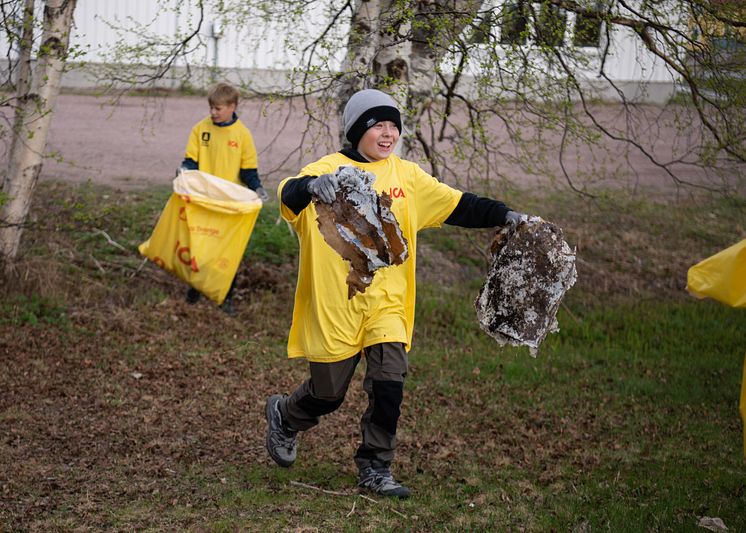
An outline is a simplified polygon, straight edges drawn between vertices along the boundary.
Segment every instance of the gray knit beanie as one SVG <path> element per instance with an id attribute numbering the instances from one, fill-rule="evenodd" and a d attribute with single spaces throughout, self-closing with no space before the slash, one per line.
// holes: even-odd
<path id="1" fill-rule="evenodd" d="M 402 128 L 400 113 L 393 98 L 387 94 L 375 89 L 366 89 L 357 92 L 351 96 L 345 107 L 343 114 L 344 132 L 346 137 L 350 142 L 353 148 L 357 148 L 358 143 L 365 132 L 377 123 L 388 120 L 393 121 L 401 134 Z"/>

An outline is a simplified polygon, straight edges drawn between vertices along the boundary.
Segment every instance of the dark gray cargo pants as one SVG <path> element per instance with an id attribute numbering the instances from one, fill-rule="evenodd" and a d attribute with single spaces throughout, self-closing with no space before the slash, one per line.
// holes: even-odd
<path id="1" fill-rule="evenodd" d="M 363 386 L 368 396 L 368 406 L 361 419 L 362 441 L 355 455 L 355 461 L 359 469 L 371 466 L 389 466 L 394 457 L 397 426 L 403 394 L 403 388 L 408 366 L 408 359 L 403 343 L 383 343 L 368 347 L 363 350 L 366 360 L 366 369 Z M 279 404 L 284 420 L 294 429 L 305 431 L 317 425 L 321 416 L 331 413 L 341 406 L 357 365 L 361 358 L 359 354 L 348 359 L 332 363 L 309 363 L 311 376 Z"/>

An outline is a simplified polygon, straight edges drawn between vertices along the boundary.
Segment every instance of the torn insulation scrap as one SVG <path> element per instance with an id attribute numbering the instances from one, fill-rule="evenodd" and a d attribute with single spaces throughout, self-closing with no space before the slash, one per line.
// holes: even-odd
<path id="1" fill-rule="evenodd" d="M 575 253 L 565 241 L 560 227 L 536 217 L 530 217 L 528 221 L 517 226 L 506 226 L 498 231 L 492 245 L 492 263 L 486 279 L 475 302 L 480 327 L 502 345 L 528 346 L 532 357 L 537 355 L 539 346 L 548 334 L 559 330 L 556 314 L 566 292 L 576 282 Z"/>
<path id="2" fill-rule="evenodd" d="M 335 201 L 330 204 L 324 203 L 314 196 L 313 200 L 318 215 L 317 222 L 325 241 L 344 259 L 351 263 L 349 274 L 346 280 L 348 287 L 348 300 L 359 292 L 363 293 L 372 282 L 376 271 L 387 266 L 402 264 L 408 258 L 408 244 L 391 209 L 391 197 L 385 193 L 378 195 L 372 186 L 376 176 L 352 166 L 340 166 L 336 172 L 338 182 Z"/>

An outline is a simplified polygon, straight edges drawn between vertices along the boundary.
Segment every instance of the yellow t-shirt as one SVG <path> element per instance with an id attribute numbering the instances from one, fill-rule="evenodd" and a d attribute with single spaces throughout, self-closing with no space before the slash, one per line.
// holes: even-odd
<path id="1" fill-rule="evenodd" d="M 415 309 L 416 239 L 418 230 L 429 227 L 439 227 L 454 210 L 463 193 L 440 182 L 425 172 L 416 164 L 393 155 L 381 161 L 370 163 L 359 163 L 335 152 L 303 168 L 299 176 L 334 173 L 340 165 L 353 165 L 376 176 L 373 188 L 379 193 L 386 191 L 392 198 L 391 210 L 408 242 L 409 257 L 403 264 L 380 269 L 376 272 L 372 284 L 349 300 L 346 280 L 351 265 L 326 243 L 318 228 L 315 206 L 311 203 L 297 215 L 281 203 L 281 214 L 296 230 L 300 244 L 300 261 L 292 322 L 288 342 L 289 358 L 304 357 L 313 362 L 334 362 L 348 358 L 358 353 L 365 347 L 383 342 L 403 342 L 408 351 L 412 340 Z M 277 194 L 281 197 L 283 188 L 290 177 L 280 183 Z"/>
<path id="2" fill-rule="evenodd" d="M 209 116 L 193 127 L 185 151 L 185 157 L 197 162 L 199 170 L 241 185 L 239 174 L 241 169 L 258 169 L 257 155 L 252 135 L 246 126 L 238 119 L 229 126 L 216 126 Z"/>

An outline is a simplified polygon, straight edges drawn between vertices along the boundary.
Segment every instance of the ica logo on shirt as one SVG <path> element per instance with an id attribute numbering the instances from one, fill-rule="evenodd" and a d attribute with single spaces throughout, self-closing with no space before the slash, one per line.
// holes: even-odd
<path id="1" fill-rule="evenodd" d="M 404 190 L 398 187 L 391 187 L 389 190 L 389 195 L 392 199 L 401 198 L 405 198 L 405 194 Z"/>
<path id="2" fill-rule="evenodd" d="M 232 148 L 238 148 L 238 142 L 234 140 L 228 140 L 228 146 Z"/>

